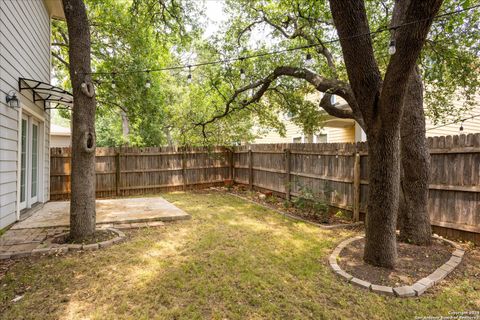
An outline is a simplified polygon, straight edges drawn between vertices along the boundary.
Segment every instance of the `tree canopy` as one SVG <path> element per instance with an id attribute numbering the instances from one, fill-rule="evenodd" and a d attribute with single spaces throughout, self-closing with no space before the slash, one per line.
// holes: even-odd
<path id="1" fill-rule="evenodd" d="M 107 0 L 87 0 L 87 5 L 92 34 L 92 65 L 97 91 L 97 126 L 98 145 L 102 146 L 148 146 L 172 144 L 232 144 L 253 139 L 256 132 L 269 127 L 284 133 L 283 115 L 287 115 L 308 134 L 318 133 L 327 114 L 319 106 L 319 98 L 311 82 L 295 77 L 278 75 L 257 100 L 255 94 L 261 86 L 260 80 L 266 79 L 277 66 L 304 68 L 307 54 L 311 55 L 313 63 L 307 67 L 323 77 L 346 81 L 347 75 L 339 43 L 327 1 L 257 0 L 224 1 L 224 10 L 227 18 L 217 33 L 208 38 L 203 37 L 206 21 L 200 18 L 206 9 L 201 1 Z M 460 119 L 473 105 L 479 82 L 479 10 L 472 10 L 438 19 L 434 22 L 419 61 L 421 73 L 425 86 L 425 103 L 427 115 L 438 124 Z M 66 25 L 55 20 L 53 27 L 53 37 L 55 76 L 64 87 L 69 87 L 66 69 L 68 63 Z M 381 30 L 389 26 L 394 1 L 368 2 L 366 4 L 371 30 Z M 157 72 L 136 72 L 247 56 L 282 50 L 287 50 L 280 54 L 191 68 L 192 82 L 187 82 L 188 68 Z M 378 31 L 373 38 L 374 51 L 383 74 L 389 61 L 388 49 L 391 33 Z M 471 6 L 473 1 L 445 1 L 440 12 L 448 12 Z M 306 46 L 301 50 L 289 50 L 299 46 Z M 149 80 L 150 88 L 144 86 Z M 241 78 L 240 69 L 246 78 Z"/>

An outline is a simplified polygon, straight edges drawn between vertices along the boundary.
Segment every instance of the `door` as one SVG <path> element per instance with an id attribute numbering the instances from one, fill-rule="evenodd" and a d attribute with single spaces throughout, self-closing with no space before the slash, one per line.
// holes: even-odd
<path id="1" fill-rule="evenodd" d="M 28 116 L 22 116 L 21 127 L 21 163 L 20 192 L 20 209 L 26 208 L 27 204 L 27 164 L 28 136 Z"/>
<path id="2" fill-rule="evenodd" d="M 21 125 L 21 140 L 20 189 L 20 209 L 30 208 L 34 204 L 38 202 L 39 184 L 39 122 L 32 118 L 26 115 L 23 115 Z"/>
<path id="3" fill-rule="evenodd" d="M 31 150 L 30 155 L 30 199 L 29 203 L 32 204 L 36 203 L 38 200 L 38 175 L 39 171 L 38 157 L 39 154 L 38 149 L 38 131 L 39 126 L 37 121 L 32 120 L 30 126 L 31 131 L 30 140 L 30 146 Z"/>

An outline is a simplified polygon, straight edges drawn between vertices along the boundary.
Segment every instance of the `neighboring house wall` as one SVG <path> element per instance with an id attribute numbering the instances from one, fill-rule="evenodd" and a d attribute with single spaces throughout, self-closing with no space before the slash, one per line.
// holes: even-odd
<path id="1" fill-rule="evenodd" d="M 450 124 L 443 127 L 441 123 L 436 125 L 428 118 L 426 122 L 427 133 L 426 131 L 428 137 L 437 136 L 442 136 L 463 134 L 476 133 L 480 133 L 480 116 L 478 116 L 471 119 L 468 119 L 463 122 L 463 131 L 460 130 L 461 123 Z M 478 104 L 475 108 L 463 116 L 466 118 L 475 115 L 480 115 L 480 98 L 478 100 Z"/>
<path id="2" fill-rule="evenodd" d="M 327 142 L 330 143 L 342 143 L 353 142 L 355 139 L 355 128 L 353 124 L 352 126 L 344 128 L 331 128 L 325 127 L 324 129 L 327 133 L 328 134 L 328 138 Z"/>
<path id="3" fill-rule="evenodd" d="M 306 136 L 302 131 L 302 129 L 289 121 L 285 121 L 286 131 L 285 137 L 281 137 L 279 133 L 275 130 L 271 130 L 266 134 L 256 139 L 251 143 L 255 144 L 276 143 L 291 143 L 295 141 L 304 142 L 318 142 L 317 139 Z M 355 128 L 353 122 L 352 125 L 345 128 L 341 128 L 325 127 L 321 130 L 321 134 L 327 134 L 327 143 L 336 143 L 353 142 L 355 139 Z"/>
<path id="4" fill-rule="evenodd" d="M 71 137 L 69 136 L 57 135 L 51 134 L 50 137 L 50 146 L 51 148 L 62 147 L 70 147 L 71 145 Z"/>
<path id="5" fill-rule="evenodd" d="M 0 0 L 0 161 L 0 229 L 12 223 L 18 218 L 19 208 L 20 160 L 21 152 L 19 144 L 21 137 L 21 124 L 22 114 L 38 121 L 38 142 L 39 146 L 38 163 L 39 176 L 38 201 L 40 202 L 49 200 L 49 137 L 50 113 L 43 108 L 43 103 L 34 103 L 31 91 L 18 92 L 19 88 L 18 81 L 20 77 L 28 78 L 50 83 L 50 18 L 43 1 L 10 1 Z M 21 108 L 12 110 L 5 102 L 6 94 L 14 90 L 20 102 Z"/>
<path id="6" fill-rule="evenodd" d="M 480 97 L 477 98 L 478 104 L 474 108 L 464 115 L 464 119 L 473 116 L 477 116 L 463 121 L 463 131 L 460 131 L 461 123 L 449 124 L 450 125 L 434 124 L 428 117 L 426 120 L 426 133 L 427 137 L 466 134 L 480 132 Z M 325 126 L 322 130 L 322 133 L 327 134 L 327 143 L 352 143 L 356 141 L 366 141 L 366 134 L 361 130 L 360 126 L 353 121 L 355 120 L 348 120 L 352 123 L 343 127 L 329 127 L 329 121 L 325 122 Z M 264 136 L 255 140 L 253 144 L 264 143 L 291 143 L 293 140 L 301 142 L 313 142 L 304 136 L 301 129 L 289 121 L 284 120 L 287 129 L 285 137 L 281 137 L 276 131 L 272 130 Z M 294 139 L 299 137 L 303 137 L 303 139 Z"/>
<path id="7" fill-rule="evenodd" d="M 71 132 L 70 128 L 57 125 L 53 123 L 51 124 L 50 137 L 50 146 L 51 148 L 62 147 L 70 147 L 71 145 Z"/>

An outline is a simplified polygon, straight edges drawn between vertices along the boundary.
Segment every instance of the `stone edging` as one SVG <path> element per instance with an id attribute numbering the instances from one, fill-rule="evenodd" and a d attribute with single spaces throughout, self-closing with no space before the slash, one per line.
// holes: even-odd
<path id="1" fill-rule="evenodd" d="M 70 251 L 90 251 L 109 247 L 117 243 L 124 241 L 126 237 L 125 233 L 119 230 L 112 228 L 99 229 L 102 230 L 107 230 L 117 234 L 118 235 L 114 238 L 100 242 L 91 244 L 64 244 L 42 243 L 49 246 L 41 248 L 37 248 L 27 251 L 21 251 L 9 253 L 4 253 L 0 254 L 0 260 L 5 259 L 10 259 L 21 258 L 31 256 L 38 256 L 51 255 L 63 253 L 66 253 Z M 62 233 L 54 237 L 55 238 L 66 235 L 68 233 Z"/>
<path id="2" fill-rule="evenodd" d="M 268 206 L 250 199 L 246 198 L 234 193 L 226 191 L 226 193 L 241 199 L 252 203 L 282 215 L 283 216 L 292 220 L 300 221 L 306 223 L 328 230 L 344 228 L 349 228 L 363 225 L 363 222 L 355 222 L 347 224 L 324 225 L 314 222 L 298 217 Z"/>
<path id="3" fill-rule="evenodd" d="M 373 284 L 367 281 L 356 278 L 343 270 L 340 267 L 337 263 L 337 259 L 342 251 L 348 244 L 361 239 L 365 236 L 357 236 L 343 241 L 333 251 L 329 258 L 329 263 L 334 272 L 348 282 L 365 289 L 370 290 L 375 293 L 400 297 L 409 297 L 420 296 L 428 289 L 441 281 L 460 264 L 465 253 L 463 249 L 454 242 L 434 235 L 434 237 L 453 246 L 455 250 L 452 254 L 451 258 L 445 263 L 428 276 L 419 280 L 411 286 L 392 287 Z"/>

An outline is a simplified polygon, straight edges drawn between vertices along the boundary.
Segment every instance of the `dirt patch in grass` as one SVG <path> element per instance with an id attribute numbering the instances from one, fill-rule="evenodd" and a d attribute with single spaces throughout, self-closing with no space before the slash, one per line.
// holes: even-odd
<path id="1" fill-rule="evenodd" d="M 398 255 L 397 264 L 394 270 L 374 266 L 364 263 L 363 258 L 365 240 L 363 239 L 352 243 L 343 249 L 340 255 L 339 264 L 341 268 L 355 277 L 368 281 L 374 284 L 390 286 L 396 286 L 411 285 L 422 278 L 427 276 L 433 272 L 439 267 L 450 259 L 451 253 L 454 249 L 441 241 L 434 239 L 432 245 L 427 247 L 423 247 L 405 243 L 397 243 Z"/>
<path id="2" fill-rule="evenodd" d="M 85 238 L 80 241 L 74 240 L 69 237 L 69 234 L 66 234 L 58 236 L 52 239 L 51 243 L 62 244 L 93 244 L 109 240 L 114 238 L 118 236 L 115 232 L 108 230 L 96 230 L 94 234 Z"/>
<path id="3" fill-rule="evenodd" d="M 232 193 L 256 202 L 273 209 L 313 222 L 326 225 L 349 224 L 353 222 L 352 220 L 351 213 L 331 206 L 329 206 L 328 213 L 320 215 L 312 210 L 306 209 L 302 209 L 295 207 L 294 203 L 285 199 L 276 196 L 270 192 L 263 192 L 247 190 L 244 186 L 236 186 L 232 188 L 225 189 Z"/>
<path id="4" fill-rule="evenodd" d="M 4 260 L 0 260 L 0 281 L 1 281 L 9 269 L 14 265 L 16 261 L 12 259 L 8 259 Z"/>

